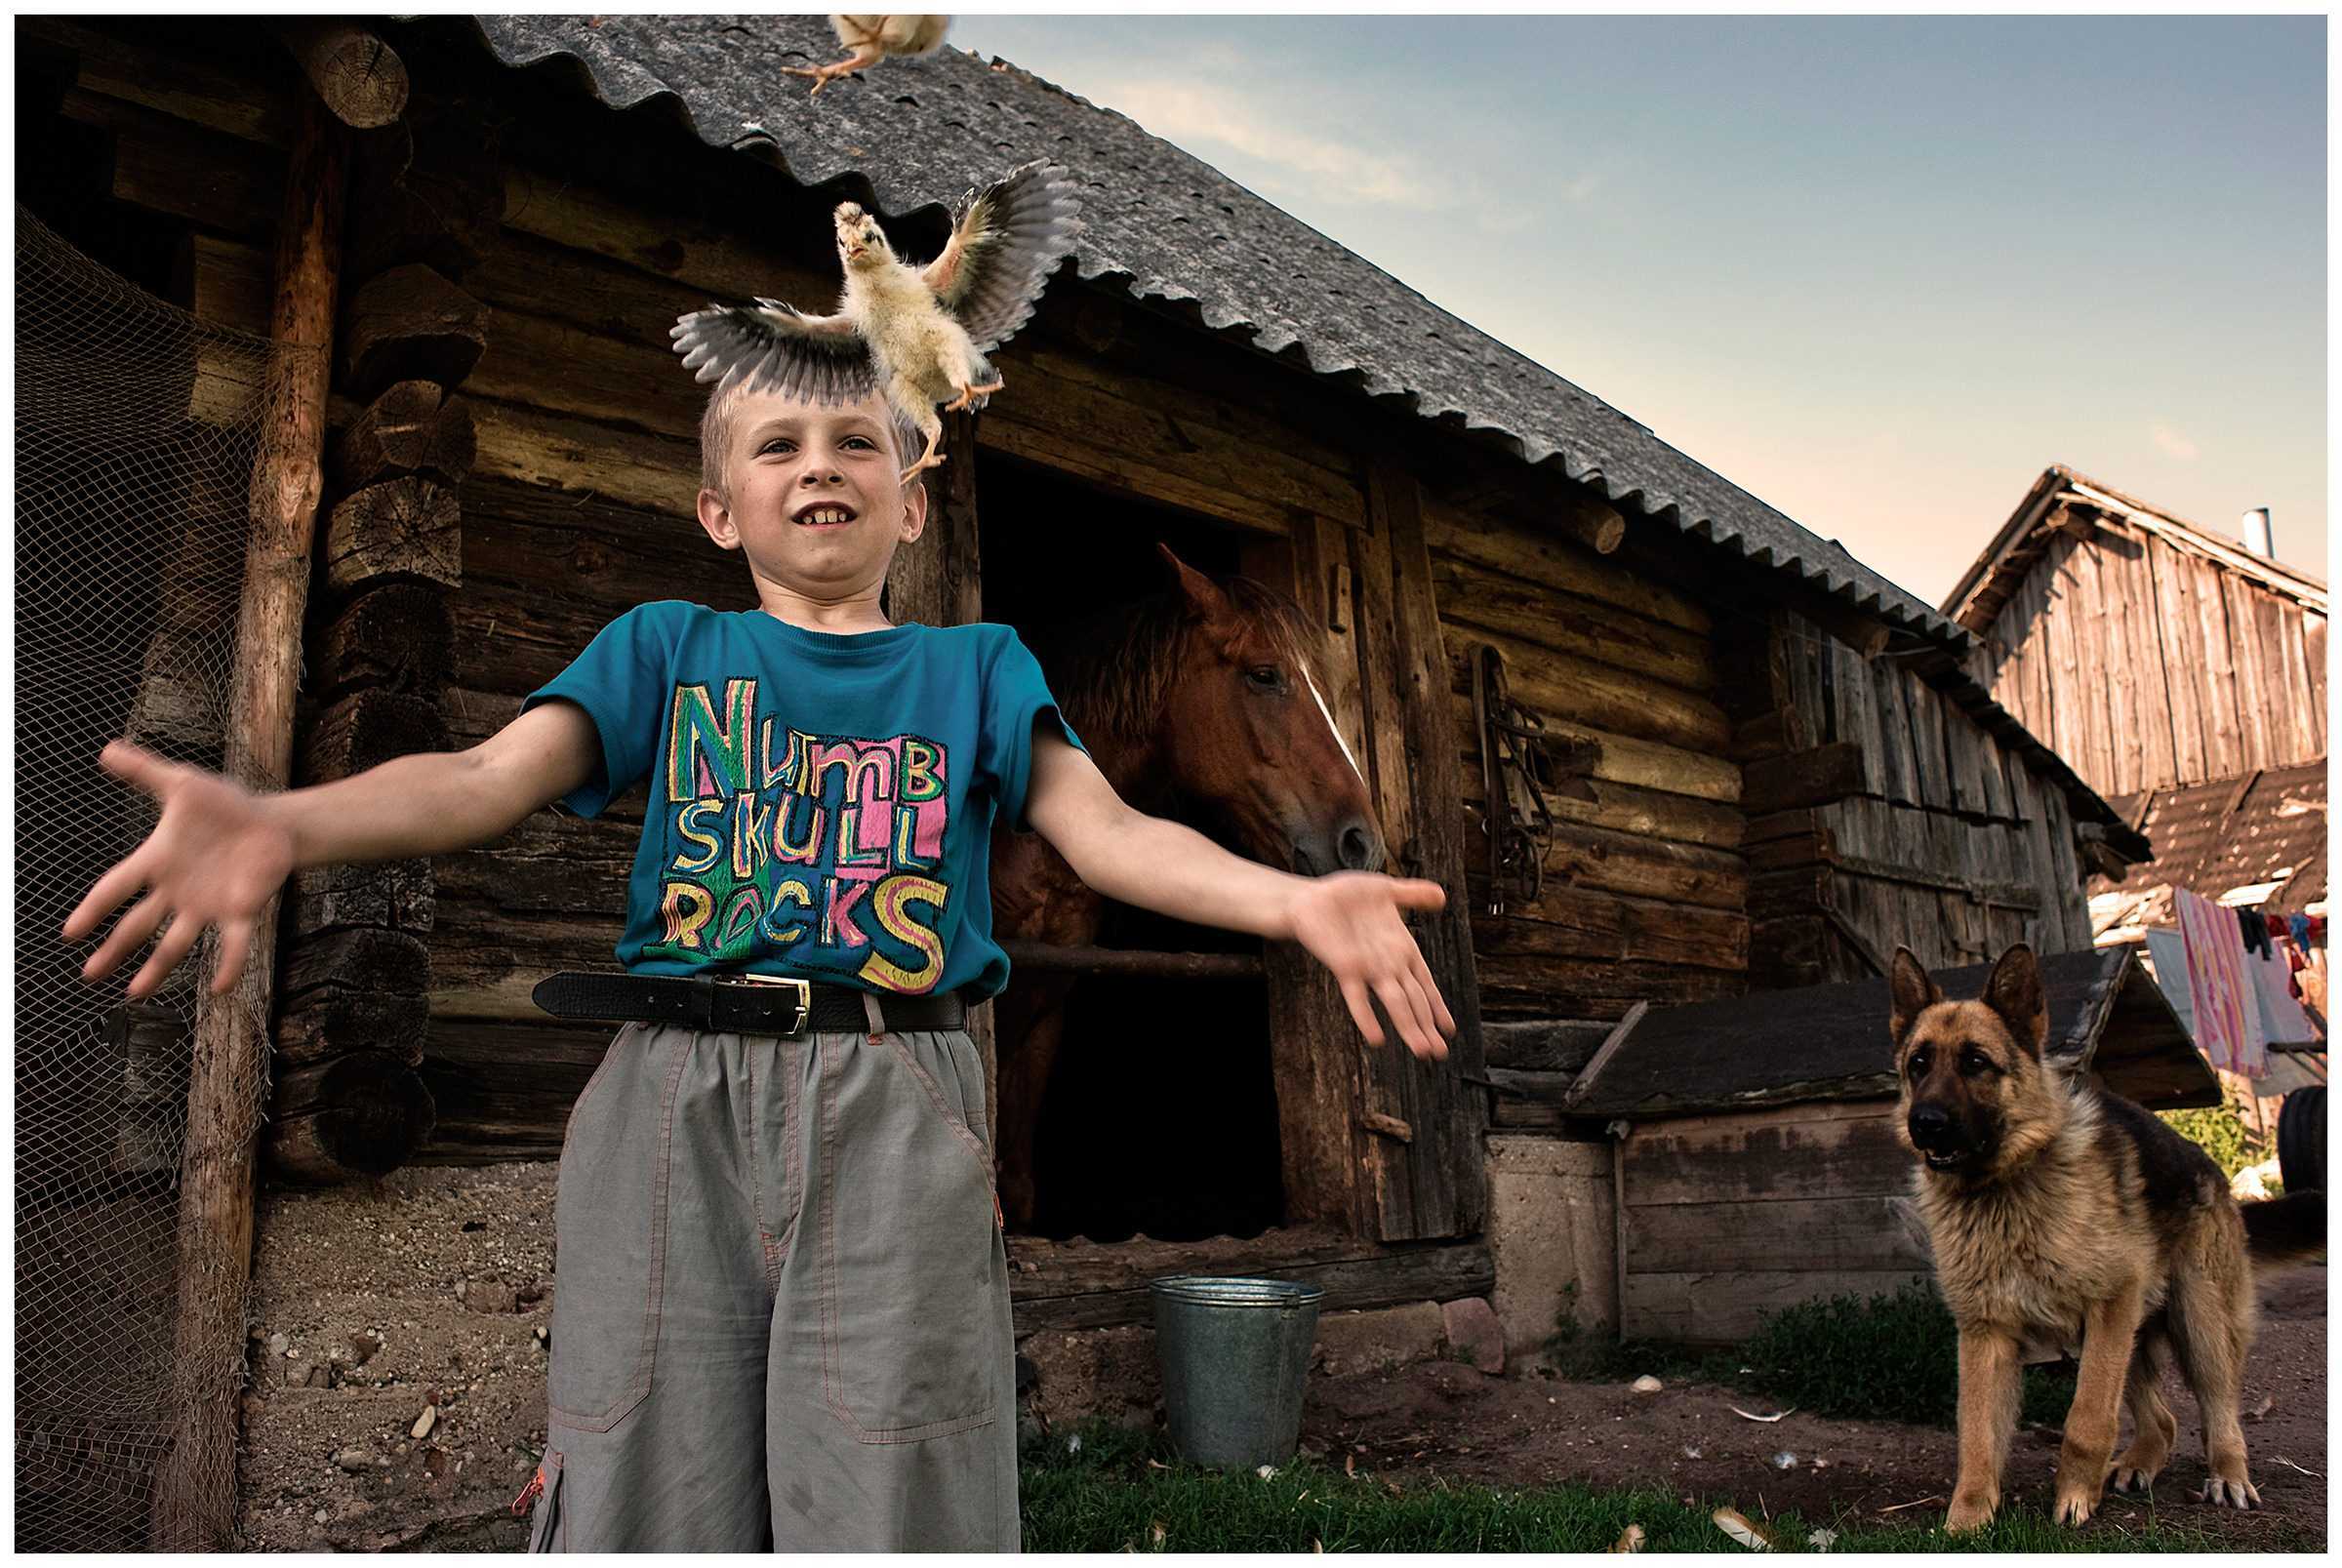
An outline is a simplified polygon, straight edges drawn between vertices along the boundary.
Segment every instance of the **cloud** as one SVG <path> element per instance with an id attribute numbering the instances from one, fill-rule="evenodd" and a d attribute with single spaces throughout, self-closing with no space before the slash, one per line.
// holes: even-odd
<path id="1" fill-rule="evenodd" d="M 2167 455 L 2184 462 L 2194 462 L 2200 455 L 2200 449 L 2194 441 L 2168 423 L 2158 421 L 2151 425 L 2151 435 L 2155 444 Z"/>
<path id="2" fill-rule="evenodd" d="M 1095 101 L 1128 115 L 1151 133 L 1193 149 L 1200 144 L 1219 143 L 1276 168 L 1320 197 L 1356 204 L 1406 207 L 1429 211 L 1454 207 L 1464 194 L 1453 179 L 1406 154 L 1389 154 L 1298 130 L 1258 107 L 1256 99 L 1230 89 L 1165 79 L 1137 79 L 1105 85 Z"/>

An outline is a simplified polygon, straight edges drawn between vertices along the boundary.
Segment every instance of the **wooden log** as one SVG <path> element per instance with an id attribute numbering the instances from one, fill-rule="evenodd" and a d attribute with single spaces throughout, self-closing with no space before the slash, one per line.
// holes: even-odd
<path id="1" fill-rule="evenodd" d="M 919 541 L 895 551 L 886 595 L 889 618 L 898 623 L 945 626 L 968 623 L 982 620 L 980 529 L 975 479 L 976 416 L 964 412 L 947 417 L 948 461 L 945 473 L 928 482 L 929 519 Z"/>
<path id="2" fill-rule="evenodd" d="M 338 612 L 315 641 L 314 677 L 317 695 L 330 700 L 361 687 L 434 699 L 445 685 L 452 668 L 454 628 L 446 594 L 435 584 L 393 582 L 364 588 Z"/>
<path id="3" fill-rule="evenodd" d="M 357 491 L 380 480 L 418 473 L 446 485 L 458 484 L 467 475 L 476 457 L 476 435 L 468 405 L 434 382 L 412 380 L 395 382 L 377 397 L 335 442 L 330 470 L 336 484 L 345 491 Z"/>
<path id="4" fill-rule="evenodd" d="M 1285 1219 L 1292 1224 L 1327 1224 L 1353 1234 L 1373 1235 L 1372 1190 L 1361 1178 L 1370 1169 L 1367 1140 L 1354 1119 L 1363 1097 L 1359 1064 L 1362 1046 L 1332 977 L 1311 957 L 1290 945 L 1272 944 L 1264 950 L 1270 1011 L 1271 1069 L 1275 1091 Z"/>
<path id="5" fill-rule="evenodd" d="M 284 963 L 279 985 L 289 1001 L 319 987 L 330 986 L 351 990 L 420 995 L 430 989 L 429 953 L 421 939 L 403 932 L 362 927 L 330 931 L 294 945 Z"/>
<path id="6" fill-rule="evenodd" d="M 352 180 L 356 192 L 347 243 L 349 274 L 368 278 L 404 264 L 422 263 L 454 280 L 465 280 L 501 243 L 505 193 L 496 139 L 480 135 L 480 125 L 500 113 L 496 106 L 439 94 L 423 105 L 420 112 L 366 139 Z"/>
<path id="7" fill-rule="evenodd" d="M 1863 755 L 1859 744 L 1843 741 L 1750 764 L 1744 773 L 1743 808 L 1753 816 L 1834 802 L 1860 791 L 1864 783 Z"/>
<path id="8" fill-rule="evenodd" d="M 418 1070 L 434 1101 L 438 1116 L 430 1139 L 413 1157 L 416 1164 L 469 1164 L 556 1159 L 561 1152 L 567 1121 L 576 1100 L 613 1043 L 615 1025 L 556 1023 L 540 1014 L 536 1023 L 434 1020 L 424 1062 Z"/>
<path id="9" fill-rule="evenodd" d="M 1020 1264 L 1032 1262 L 1041 1272 L 1011 1274 L 1012 1310 L 1016 1334 L 1152 1323 L 1152 1297 L 1140 1271 L 1239 1270 L 1318 1286 L 1325 1293 L 1319 1311 L 1346 1311 L 1485 1295 L 1494 1289 L 1494 1260 L 1483 1242 L 1472 1241 L 1424 1245 L 1322 1262 L 1284 1261 L 1270 1241 L 1279 1233 L 1272 1230 L 1231 1256 L 1210 1243 L 1183 1244 L 1133 1242 L 1087 1249 L 1123 1255 L 1123 1259 L 1100 1287 L 1065 1291 L 1052 1255 L 1022 1236 L 1015 1244 Z"/>
<path id="10" fill-rule="evenodd" d="M 435 1031 L 427 995 L 363 991 L 327 985 L 288 1003 L 274 1026 L 277 1061 L 283 1068 L 313 1065 L 360 1051 L 377 1051 L 411 1065 L 421 1060 Z"/>
<path id="11" fill-rule="evenodd" d="M 492 398 L 476 386 L 469 387 L 478 436 L 477 473 L 601 499 L 682 520 L 694 516 L 699 486 L 699 457 L 696 442 L 596 424 Z"/>
<path id="12" fill-rule="evenodd" d="M 1542 717 L 1721 756 L 1729 747 L 1732 730 L 1714 701 L 1620 668 L 1546 649 L 1518 644 L 1500 634 L 1480 633 L 1506 654 L 1511 696 Z M 1472 690 L 1471 645 L 1461 639 L 1448 655 L 1442 676 L 1451 691 L 1468 697 Z"/>
<path id="13" fill-rule="evenodd" d="M 1473 925 L 1475 950 L 1483 954 L 1546 955 L 1613 960 L 1622 963 L 1657 961 L 1738 971 L 1746 967 L 1750 922 L 1739 910 L 1707 909 L 1626 899 L 1548 885 L 1541 895 L 1535 912 L 1515 907 L 1501 916 L 1480 916 Z"/>
<path id="14" fill-rule="evenodd" d="M 1592 772 L 1594 778 L 1719 802 L 1737 802 L 1741 797 L 1742 770 L 1718 751 L 1712 753 L 1657 743 L 1548 717 L 1547 735 L 1554 740 L 1590 742 L 1598 748 Z M 1450 694 L 1450 711 L 1462 758 L 1475 766 L 1480 753 L 1469 695 Z"/>
<path id="15" fill-rule="evenodd" d="M 277 22 L 277 31 L 320 98 L 346 126 L 362 130 L 387 125 L 401 116 L 407 101 L 410 81 L 401 57 L 372 30 L 342 19 L 298 19 Z"/>
<path id="16" fill-rule="evenodd" d="M 462 574 L 462 519 L 456 492 L 423 478 L 411 475 L 372 485 L 351 495 L 333 508 L 325 542 L 326 582 L 338 593 L 348 593 L 373 583 L 388 580 L 419 580 L 449 588 L 460 584 Z"/>
<path id="17" fill-rule="evenodd" d="M 184 123 L 277 150 L 279 158 L 294 138 L 299 107 L 259 55 L 248 52 L 207 60 L 160 43 L 149 30 L 112 31 L 61 16 L 26 17 L 20 20 L 20 37 L 53 46 L 75 57 L 75 85 L 83 91 L 138 105 Z"/>
<path id="18" fill-rule="evenodd" d="M 279 1085 L 278 1107 L 264 1147 L 272 1167 L 285 1177 L 305 1183 L 334 1184 L 363 1176 L 380 1177 L 403 1165 L 429 1135 L 435 1120 L 435 1105 L 416 1070 L 384 1054 L 363 1051 L 319 1065 L 287 1071 Z"/>
<path id="19" fill-rule="evenodd" d="M 1711 640 L 1673 625 L 1580 595 L 1565 592 L 1465 562 L 1443 553 L 1433 555 L 1432 563 L 1442 621 L 1503 634 L 1520 645 L 1541 647 L 1634 672 L 1690 693 L 1714 696 L 1719 680 Z"/>
<path id="20" fill-rule="evenodd" d="M 398 755 L 447 749 L 446 732 L 434 704 L 419 697 L 380 691 L 360 691 L 326 707 L 310 730 L 302 748 L 298 777 L 305 784 L 346 778 Z"/>
<path id="21" fill-rule="evenodd" d="M 351 397 L 371 400 L 399 381 L 418 379 L 452 386 L 463 382 L 479 360 L 486 343 L 487 307 L 429 267 L 413 262 L 380 274 L 356 290 L 346 312 L 340 345 L 339 386 Z"/>
<path id="22" fill-rule="evenodd" d="M 244 1317 L 253 1237 L 253 1158 L 266 1069 L 261 1051 L 270 1008 L 278 903 L 272 897 L 258 919 L 250 962 L 234 987 L 200 999 L 179 1212 L 177 1276 L 183 1283 L 174 1312 L 172 1443 L 157 1467 L 148 1544 L 165 1551 L 224 1550 L 232 1540 L 233 1490 L 235 1392 L 243 1372 Z M 252 525 L 238 623 L 241 655 L 230 698 L 224 771 L 255 789 L 281 788 L 289 777 L 303 613 L 322 473 L 324 409 L 339 256 L 345 148 L 320 102 L 306 101 L 285 184 L 271 340 L 286 349 L 271 367 L 260 462 L 251 489 Z"/>
<path id="23" fill-rule="evenodd" d="M 1708 1000 L 1744 993 L 1747 987 L 1744 973 L 1695 966 L 1649 963 L 1623 966 L 1612 961 L 1489 953 L 1475 958 L 1482 1009 L 1491 1016 L 1620 1016 L 1636 1001 L 1650 1001 L 1655 1005 Z"/>
<path id="24" fill-rule="evenodd" d="M 1481 1227 L 1487 1199 L 1482 1146 L 1487 1101 L 1462 1081 L 1482 1071 L 1478 994 L 1467 884 L 1467 821 L 1455 805 L 1463 785 L 1461 760 L 1441 714 L 1437 692 L 1450 662 L 1442 638 L 1418 484 L 1412 473 L 1387 459 L 1369 469 L 1369 510 L 1388 551 L 1393 619 L 1393 660 L 1405 769 L 1413 807 L 1407 871 L 1447 889 L 1446 905 L 1421 918 L 1416 936 L 1427 966 L 1457 1024 L 1446 1063 L 1420 1061 L 1393 1038 L 1370 1061 L 1385 1096 L 1370 1081 L 1368 1110 L 1394 1115 L 1414 1131 L 1401 1161 L 1394 1159 L 1395 1144 L 1380 1148 L 1386 1177 L 1379 1232 L 1386 1241 L 1474 1233 Z M 1407 1190 L 1405 1219 L 1396 1214 L 1389 1191 L 1402 1168 Z"/>
<path id="25" fill-rule="evenodd" d="M 1426 520 L 1429 544 L 1437 553 L 1545 586 L 1598 601 L 1705 636 L 1713 627 L 1713 615 L 1688 595 L 1617 558 L 1598 555 L 1557 533 L 1458 514 L 1432 502 Z"/>
<path id="26" fill-rule="evenodd" d="M 1614 1025 L 1606 1020 L 1537 1019 L 1482 1023 L 1485 1061 L 1490 1074 L 1501 1068 L 1514 1071 L 1547 1073 L 1565 1077 L 1579 1072 L 1607 1037 Z"/>

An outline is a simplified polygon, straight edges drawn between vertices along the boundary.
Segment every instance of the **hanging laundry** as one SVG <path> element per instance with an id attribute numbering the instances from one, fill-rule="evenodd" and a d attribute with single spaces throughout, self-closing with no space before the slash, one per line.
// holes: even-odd
<path id="1" fill-rule="evenodd" d="M 2306 953 L 2310 944 L 2310 919 L 2306 914 L 2296 913 L 2289 917 L 2288 930 L 2293 945 L 2298 949 Z"/>
<path id="2" fill-rule="evenodd" d="M 2175 927 L 2150 927 L 2143 933 L 2158 986 L 2171 1006 L 2179 1022 L 2191 1038 L 2195 1037 L 2189 967 L 2182 933 Z"/>
<path id="3" fill-rule="evenodd" d="M 2236 911 L 2243 950 L 2248 956 L 2271 952 L 2268 931 L 2263 917 L 2256 909 L 2241 908 Z"/>
<path id="4" fill-rule="evenodd" d="M 2245 968 L 2259 1008 L 2265 1044 L 2270 1047 L 2322 1045 L 2322 1036 L 2294 998 L 2291 974 L 2283 959 L 2252 955 L 2245 960 Z"/>
<path id="5" fill-rule="evenodd" d="M 2239 921 L 2212 903 L 2185 889 L 2172 890 L 2186 952 L 2196 1044 L 2214 1067 L 2248 1077 L 2261 1077 L 2266 1069 L 2266 1049 L 2258 1005 L 2248 987 Z"/>

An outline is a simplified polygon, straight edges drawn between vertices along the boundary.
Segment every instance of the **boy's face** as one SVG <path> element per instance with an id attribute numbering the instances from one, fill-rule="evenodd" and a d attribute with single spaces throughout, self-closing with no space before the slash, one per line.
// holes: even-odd
<path id="1" fill-rule="evenodd" d="M 718 547 L 743 550 L 755 577 L 819 601 L 833 602 L 871 590 L 883 582 L 896 546 L 918 539 L 925 522 L 924 487 L 902 485 L 890 413 L 877 393 L 850 406 L 825 407 L 763 391 L 743 394 L 731 413 L 725 465 L 729 497 L 705 489 L 699 494 L 699 519 Z"/>

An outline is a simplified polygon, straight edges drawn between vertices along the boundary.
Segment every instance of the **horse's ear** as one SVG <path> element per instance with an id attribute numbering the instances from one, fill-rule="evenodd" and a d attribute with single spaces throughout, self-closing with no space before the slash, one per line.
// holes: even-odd
<path id="1" fill-rule="evenodd" d="M 1191 606 L 1201 619 L 1208 621 L 1228 615 L 1232 608 L 1224 591 L 1207 577 L 1189 566 L 1172 551 L 1169 546 L 1158 542 L 1157 548 L 1161 556 L 1174 569 L 1180 586 Z"/>

